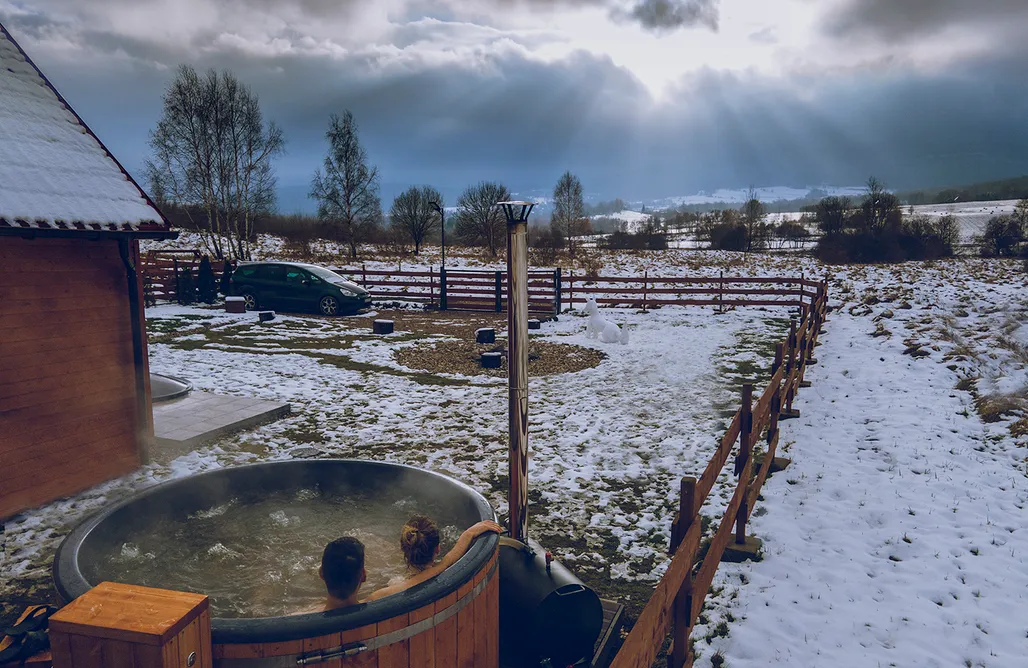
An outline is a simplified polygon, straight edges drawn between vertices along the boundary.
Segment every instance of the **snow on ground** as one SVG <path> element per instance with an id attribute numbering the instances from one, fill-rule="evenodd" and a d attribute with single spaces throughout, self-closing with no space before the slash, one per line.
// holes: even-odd
<path id="1" fill-rule="evenodd" d="M 812 197 L 812 193 L 822 197 L 831 195 L 855 198 L 866 193 L 866 187 L 862 186 L 843 187 L 821 186 L 802 188 L 783 186 L 754 188 L 755 197 L 765 202 L 796 200 Z M 686 205 L 712 204 L 738 205 L 746 202 L 750 196 L 750 188 L 729 189 L 724 188 L 709 192 L 701 191 L 694 195 L 669 197 L 654 201 L 654 206 L 669 208 Z"/>
<path id="2" fill-rule="evenodd" d="M 158 306 L 147 310 L 152 371 L 188 378 L 197 390 L 288 401 L 296 413 L 289 418 L 221 440 L 165 464 L 155 463 L 126 478 L 26 513 L 6 525 L 6 553 L 0 573 L 0 601 L 37 596 L 49 589 L 49 563 L 60 540 L 75 524 L 105 504 L 150 484 L 220 466 L 296 457 L 329 456 L 369 458 L 410 463 L 451 475 L 484 492 L 501 514 L 505 511 L 507 451 L 507 398 L 504 380 L 486 376 L 433 375 L 399 365 L 393 351 L 445 338 L 437 334 L 377 336 L 351 320 L 282 315 L 270 324 L 256 324 L 254 315 L 231 315 L 198 307 Z M 598 367 L 577 373 L 534 378 L 530 381 L 532 525 L 534 535 L 607 596 L 629 596 L 637 607 L 645 601 L 654 580 L 663 572 L 677 479 L 685 471 L 700 471 L 716 445 L 742 381 L 767 374 L 771 347 L 783 334 L 788 313 L 783 309 L 736 310 L 718 316 L 712 309 L 667 308 L 645 314 L 627 310 L 605 311 L 609 318 L 630 328 L 630 345 L 604 345 L 584 337 L 585 318 L 568 314 L 544 326 L 543 339 L 602 349 L 608 356 Z M 610 271 L 635 271 L 654 262 L 625 255 Z M 666 271 L 689 271 L 683 263 Z"/>
<path id="3" fill-rule="evenodd" d="M 1028 650 L 1028 624 L 1021 613 L 1028 604 L 1028 480 L 1025 476 L 1026 434 L 1016 409 L 1001 416 L 976 411 L 976 399 L 1012 391 L 1023 400 L 1028 382 L 1023 334 L 1026 276 L 1015 263 L 972 261 L 847 270 L 835 276 L 836 306 L 809 373 L 813 388 L 801 391 L 796 404 L 803 416 L 782 426 L 793 464 L 767 482 L 750 530 L 764 541 L 765 559 L 758 564 L 722 565 L 714 587 L 718 592 L 696 634 L 701 666 L 709 666 L 717 651 L 731 668 L 772 665 L 935 666 L 1023 666 Z M 997 345 L 1005 336 L 1021 345 Z"/>
<path id="4" fill-rule="evenodd" d="M 921 205 L 913 207 L 914 212 L 932 217 L 941 217 L 949 214 L 955 218 L 959 226 L 963 240 L 970 241 L 972 237 L 983 233 L 988 222 L 993 217 L 1009 215 L 1014 212 L 1017 200 L 970 202 L 947 204 Z"/>
<path id="5" fill-rule="evenodd" d="M 829 275 L 834 307 L 808 377 L 814 385 L 799 394 L 800 419 L 783 423 L 782 449 L 794 464 L 767 481 L 750 526 L 766 547 L 763 563 L 722 566 L 695 636 L 701 667 L 721 651 L 729 666 L 798 665 L 1021 666 L 1028 651 L 1028 625 L 1022 618 L 1028 592 L 1025 392 L 1028 385 L 1028 277 L 1019 263 L 973 259 L 882 267 L 823 267 L 809 258 L 712 252 L 599 254 L 606 275 Z M 502 513 L 505 509 L 506 393 L 502 378 L 429 374 L 397 364 L 394 350 L 446 339 L 442 334 L 375 336 L 352 320 L 282 315 L 269 325 L 203 308 L 161 306 L 148 310 L 153 370 L 188 377 L 198 389 L 290 401 L 296 415 L 211 444 L 195 452 L 22 515 L 6 524 L 0 574 L 0 601 L 27 600 L 49 592 L 49 562 L 62 536 L 92 511 L 141 487 L 206 469 L 255 461 L 317 456 L 368 457 L 420 465 L 455 476 L 482 490 Z M 635 613 L 668 563 L 664 554 L 679 476 L 700 473 L 724 429 L 743 380 L 765 381 L 771 345 L 780 338 L 788 314 L 781 310 L 737 310 L 721 315 L 700 308 L 668 308 L 648 313 L 605 309 L 604 314 L 631 329 L 629 346 L 603 345 L 584 337 L 584 319 L 567 314 L 541 331 L 546 340 L 600 348 L 609 355 L 598 367 L 573 374 L 531 378 L 530 527 L 536 536 L 604 596 L 625 596 Z M 726 469 L 702 513 L 718 519 L 735 482 Z M 500 266 L 487 257 L 448 257 L 453 266 Z M 405 268 L 438 265 L 428 254 Z"/>
<path id="6" fill-rule="evenodd" d="M 623 210 L 614 213 L 594 215 L 590 218 L 595 221 L 600 220 L 613 220 L 623 222 L 627 224 L 627 231 L 632 232 L 641 229 L 644 224 L 652 218 L 651 214 L 643 213 L 637 211 L 627 210 Z"/>

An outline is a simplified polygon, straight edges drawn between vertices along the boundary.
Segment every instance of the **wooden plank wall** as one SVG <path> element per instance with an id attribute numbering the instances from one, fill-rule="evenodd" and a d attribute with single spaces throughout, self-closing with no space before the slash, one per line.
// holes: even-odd
<path id="1" fill-rule="evenodd" d="M 499 668 L 499 574 L 493 572 L 493 577 L 472 602 L 444 621 L 408 639 L 350 657 L 329 660 L 316 664 L 325 668 Z M 319 650 L 332 649 L 395 631 L 445 611 L 487 577 L 498 557 L 498 550 L 475 577 L 456 591 L 420 609 L 367 626 L 317 638 L 277 643 L 215 645 L 213 650 L 216 663 L 220 659 L 252 659 L 287 656 Z"/>
<path id="2" fill-rule="evenodd" d="M 34 239 L 0 236 L 0 472 L 0 519 L 137 469 L 140 462 L 130 316 L 126 275 L 116 240 Z"/>

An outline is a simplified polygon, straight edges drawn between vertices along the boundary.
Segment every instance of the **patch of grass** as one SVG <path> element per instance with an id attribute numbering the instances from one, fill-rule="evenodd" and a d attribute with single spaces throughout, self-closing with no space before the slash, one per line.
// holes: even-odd
<path id="1" fill-rule="evenodd" d="M 955 386 L 955 390 L 970 392 L 975 392 L 976 388 L 977 378 L 965 377 L 959 380 Z"/>
<path id="2" fill-rule="evenodd" d="M 998 422 L 1005 417 L 1016 414 L 1020 411 L 1021 405 L 1013 397 L 1001 395 L 994 395 L 992 396 L 979 396 L 975 398 L 975 406 L 983 422 L 990 423 Z"/>

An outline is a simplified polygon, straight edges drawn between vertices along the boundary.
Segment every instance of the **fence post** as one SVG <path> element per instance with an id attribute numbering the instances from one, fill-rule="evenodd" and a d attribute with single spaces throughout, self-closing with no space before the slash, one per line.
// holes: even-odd
<path id="1" fill-rule="evenodd" d="M 723 270 L 719 272 L 719 280 L 717 294 L 717 313 L 719 314 L 723 313 L 723 291 L 724 287 L 723 278 Z"/>
<path id="2" fill-rule="evenodd" d="M 744 472 L 747 463 L 752 454 L 753 438 L 752 394 L 753 386 L 750 382 L 743 385 L 743 393 L 740 420 L 740 451 L 735 463 L 735 474 L 741 476 Z M 745 492 L 736 519 L 736 544 L 745 544 L 745 528 L 748 512 L 748 506 L 749 500 Z M 749 480 L 740 479 L 738 483 L 748 490 Z"/>
<path id="3" fill-rule="evenodd" d="M 175 294 L 175 298 L 181 306 L 180 276 L 179 272 L 179 268 L 177 258 L 173 258 L 174 284 Z"/>
<path id="4" fill-rule="evenodd" d="M 793 378 L 795 371 L 795 359 L 797 345 L 796 338 L 796 320 L 793 318 L 790 325 L 790 332 L 787 341 L 786 381 L 787 385 L 786 398 L 786 412 L 790 414 L 793 412 L 792 405 L 795 389 Z"/>
<path id="5" fill-rule="evenodd" d="M 642 310 L 644 312 L 646 312 L 647 299 L 648 293 L 648 269 L 644 273 L 643 295 Z"/>
<path id="6" fill-rule="evenodd" d="M 429 270 L 430 278 L 430 305 L 435 305 L 435 288 L 434 273 L 434 269 L 431 265 Z"/>
<path id="7" fill-rule="evenodd" d="M 555 315 L 559 315 L 562 311 L 562 275 L 561 268 L 557 267 L 554 271 L 554 282 L 555 304 Z"/>
<path id="8" fill-rule="evenodd" d="M 366 290 L 367 288 L 366 265 L 367 263 L 362 263 L 362 275 L 361 284 Z"/>
<path id="9" fill-rule="evenodd" d="M 497 313 L 502 312 L 502 299 L 503 295 L 502 290 L 502 271 L 495 271 L 494 279 L 495 291 L 495 310 Z"/>
<path id="10" fill-rule="evenodd" d="M 805 306 L 804 297 L 805 287 L 804 283 L 805 279 L 805 273 L 801 271 L 801 277 L 799 286 L 800 288 L 800 314 L 801 322 L 804 316 Z"/>
<path id="11" fill-rule="evenodd" d="M 447 310 L 447 286 L 446 271 L 445 267 L 440 267 L 440 310 Z"/>
<path id="12" fill-rule="evenodd" d="M 808 354 L 808 342 L 811 332 L 811 327 L 813 323 L 812 319 L 807 321 L 807 325 L 802 336 L 800 337 L 799 342 L 798 373 L 801 382 L 805 371 Z"/>
<path id="13" fill-rule="evenodd" d="M 569 271 L 569 308 L 574 311 L 574 299 L 573 290 L 574 280 L 573 267 Z"/>
<path id="14" fill-rule="evenodd" d="M 689 663 L 689 637 L 691 629 L 691 618 L 693 599 L 692 569 L 691 564 L 685 579 L 675 597 L 673 607 L 672 650 L 668 657 L 668 668 L 682 668 Z M 672 527 L 671 554 L 674 555 L 695 519 L 695 499 L 697 480 L 693 477 L 682 477 L 680 485 L 680 502 L 677 521 Z"/>
<path id="15" fill-rule="evenodd" d="M 781 408 L 781 392 L 782 382 L 779 381 L 772 396 L 771 403 L 770 418 L 767 438 L 769 445 L 777 432 Z M 783 362 L 784 352 L 784 347 L 782 343 L 777 343 L 775 347 L 775 359 L 772 372 L 772 376 L 781 366 Z"/>

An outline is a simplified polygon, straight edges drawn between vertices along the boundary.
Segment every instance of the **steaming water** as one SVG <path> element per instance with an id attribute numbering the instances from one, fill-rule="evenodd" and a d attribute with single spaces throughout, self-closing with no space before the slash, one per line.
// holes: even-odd
<path id="1" fill-rule="evenodd" d="M 167 589 L 205 593 L 210 597 L 213 617 L 264 617 L 286 615 L 317 608 L 325 599 L 325 588 L 317 573 L 325 545 L 343 535 L 356 537 L 364 543 L 368 581 L 359 589 L 362 596 L 388 584 L 391 579 L 404 576 L 406 570 L 399 544 L 400 529 L 413 513 L 427 514 L 440 524 L 444 554 L 458 538 L 461 529 L 445 523 L 446 518 L 435 516 L 432 508 L 407 498 L 388 505 L 375 498 L 322 495 L 312 489 L 295 493 L 271 496 L 252 504 L 234 500 L 181 519 L 165 519 L 136 531 L 101 559 L 94 581 L 109 580 Z"/>

